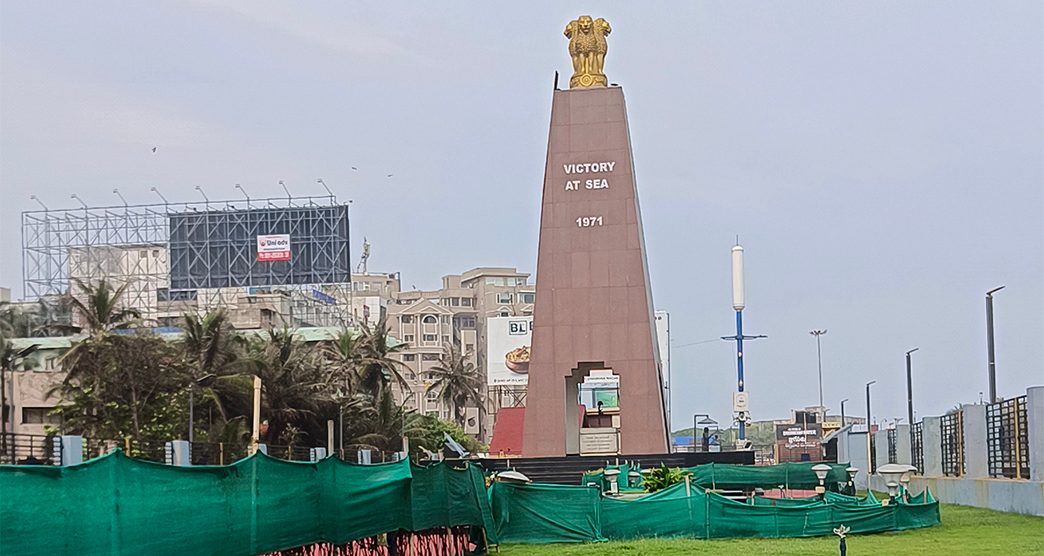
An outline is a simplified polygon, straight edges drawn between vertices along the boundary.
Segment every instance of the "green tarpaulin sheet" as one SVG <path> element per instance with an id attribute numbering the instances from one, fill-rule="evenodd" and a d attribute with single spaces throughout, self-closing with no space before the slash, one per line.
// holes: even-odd
<path id="1" fill-rule="evenodd" d="M 329 458 L 316 463 L 289 462 L 258 454 L 227 466 L 177 467 L 129 459 L 118 451 L 80 465 L 68 467 L 30 466 L 0 466 L 0 554 L 147 554 L 151 556 L 196 554 L 251 555 L 320 542 L 342 543 L 394 530 L 418 531 L 438 527 L 466 525 L 485 527 L 490 542 L 497 542 L 482 471 L 472 465 L 460 470 L 442 464 L 426 467 L 411 465 L 408 461 L 364 466 Z"/>
<path id="2" fill-rule="evenodd" d="M 686 496 L 685 484 L 679 484 L 649 496 L 628 500 L 598 495 L 594 487 L 503 484 L 495 482 L 491 494 L 491 504 L 498 535 L 503 542 L 539 543 L 620 540 L 656 537 L 682 537 L 706 539 L 736 537 L 802 537 L 831 535 L 834 528 L 844 524 L 855 534 L 893 531 L 937 525 L 940 521 L 938 504 L 928 492 L 885 505 L 871 497 L 857 498 L 828 492 L 824 498 L 782 499 L 755 498 L 753 502 L 738 502 L 693 485 Z"/>

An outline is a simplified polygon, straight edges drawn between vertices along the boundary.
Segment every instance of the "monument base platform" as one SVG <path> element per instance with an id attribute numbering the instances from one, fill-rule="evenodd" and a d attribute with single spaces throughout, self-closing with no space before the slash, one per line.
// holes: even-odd
<path id="1" fill-rule="evenodd" d="M 607 463 L 612 464 L 627 462 L 638 462 L 643 468 L 658 467 L 662 464 L 672 467 L 690 467 L 711 463 L 754 465 L 754 455 L 753 451 L 724 451 L 722 452 L 706 452 L 616 456 L 583 456 L 492 458 L 473 460 L 483 467 L 486 472 L 503 471 L 509 468 L 519 471 L 537 483 L 580 485 L 583 473 L 605 467 Z"/>

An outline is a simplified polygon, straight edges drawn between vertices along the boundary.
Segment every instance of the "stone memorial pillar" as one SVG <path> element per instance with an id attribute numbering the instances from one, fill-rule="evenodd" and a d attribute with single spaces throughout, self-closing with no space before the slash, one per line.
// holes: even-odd
<path id="1" fill-rule="evenodd" d="M 577 402 L 577 387 L 592 369 L 609 369 L 619 377 L 620 454 L 650 454 L 667 452 L 667 422 L 654 333 L 653 307 L 623 91 L 619 86 L 554 91 L 541 212 L 532 347 L 523 442 L 524 456 L 557 456 L 579 453 L 579 427 L 582 419 Z"/>

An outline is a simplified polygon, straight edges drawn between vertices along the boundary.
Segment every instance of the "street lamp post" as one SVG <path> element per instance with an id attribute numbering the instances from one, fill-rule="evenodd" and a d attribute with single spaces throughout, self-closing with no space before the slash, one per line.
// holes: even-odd
<path id="1" fill-rule="evenodd" d="M 987 336 L 988 362 L 989 398 L 991 403 L 996 403 L 998 400 L 996 393 L 996 375 L 993 314 L 993 294 L 1003 289 L 1006 286 L 1001 286 L 986 292 L 986 314 Z"/>
<path id="2" fill-rule="evenodd" d="M 817 350 L 818 373 L 819 385 L 819 407 L 824 413 L 824 419 L 825 417 L 825 409 L 823 397 L 823 380 L 821 354 L 821 344 L 820 340 L 821 336 L 826 334 L 828 330 L 825 329 L 821 330 L 813 330 L 809 333 L 816 338 Z"/>
<path id="3" fill-rule="evenodd" d="M 916 347 L 906 352 L 906 376 L 908 400 L 908 423 L 912 426 L 914 423 L 914 415 L 912 389 L 912 359 L 911 354 L 919 350 L 920 349 Z"/>
<path id="4" fill-rule="evenodd" d="M 870 389 L 871 385 L 875 384 L 876 380 L 866 383 L 866 409 L 867 445 L 868 467 L 867 487 L 869 491 L 869 477 L 875 467 L 874 466 L 872 435 L 873 435 L 871 425 L 871 398 Z"/>

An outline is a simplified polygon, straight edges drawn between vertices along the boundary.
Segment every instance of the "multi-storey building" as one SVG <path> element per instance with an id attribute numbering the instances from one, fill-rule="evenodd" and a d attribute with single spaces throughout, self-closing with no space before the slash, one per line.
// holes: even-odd
<path id="1" fill-rule="evenodd" d="M 409 345 L 401 354 L 402 361 L 409 370 L 406 377 L 408 386 L 401 393 L 408 408 L 447 419 L 455 419 L 451 408 L 439 402 L 439 391 L 431 387 L 434 379 L 430 369 L 437 365 L 447 346 L 456 346 L 484 378 L 486 366 L 486 318 L 501 316 L 531 316 L 535 299 L 535 287 L 529 283 L 529 274 L 519 272 L 514 268 L 481 267 L 459 274 L 443 276 L 441 289 L 427 291 L 415 290 L 398 292 L 389 306 L 388 321 L 391 335 Z M 492 426 L 492 407 L 487 402 L 480 424 L 478 407 L 464 408 L 465 430 L 488 439 Z"/>

